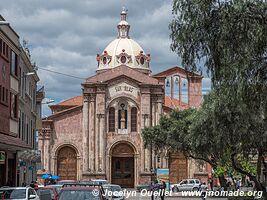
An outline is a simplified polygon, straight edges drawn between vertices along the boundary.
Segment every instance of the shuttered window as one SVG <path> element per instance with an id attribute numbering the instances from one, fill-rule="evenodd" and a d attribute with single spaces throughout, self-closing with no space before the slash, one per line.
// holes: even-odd
<path id="1" fill-rule="evenodd" d="M 115 132 L 115 108 L 111 107 L 110 109 L 109 107 L 109 132 Z"/>
<path id="2" fill-rule="evenodd" d="M 135 107 L 134 106 L 131 110 L 131 132 L 137 132 L 137 108 Z"/>

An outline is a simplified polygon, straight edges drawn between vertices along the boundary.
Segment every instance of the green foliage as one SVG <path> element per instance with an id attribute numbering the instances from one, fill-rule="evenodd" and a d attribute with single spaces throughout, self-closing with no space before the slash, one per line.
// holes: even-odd
<path id="1" fill-rule="evenodd" d="M 213 90 L 204 101 L 203 106 L 194 116 L 194 120 L 190 127 L 189 136 L 191 151 L 197 156 L 210 155 L 213 161 L 217 166 L 216 170 L 218 174 L 222 174 L 222 169 L 250 176 L 255 181 L 257 189 L 262 189 L 259 183 L 259 176 L 261 172 L 262 159 L 267 153 L 267 45 L 267 2 L 262 0 L 173 0 L 173 12 L 174 18 L 170 25 L 172 43 L 170 48 L 182 57 L 184 67 L 193 71 L 202 70 L 197 63 L 204 63 L 204 67 L 208 70 L 212 77 Z M 256 158 L 256 167 L 250 164 Z"/>

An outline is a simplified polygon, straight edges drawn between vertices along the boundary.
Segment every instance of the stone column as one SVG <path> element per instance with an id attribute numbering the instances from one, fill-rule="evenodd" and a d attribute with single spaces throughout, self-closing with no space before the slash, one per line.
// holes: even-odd
<path id="1" fill-rule="evenodd" d="M 89 169 L 89 162 L 90 164 L 89 155 L 90 144 L 89 141 L 89 96 L 84 96 L 83 109 L 83 154 L 82 152 L 83 158 L 83 171 L 88 171 Z"/>
<path id="2" fill-rule="evenodd" d="M 95 110 L 95 94 L 91 94 L 89 100 L 89 135 L 88 140 L 89 140 L 88 144 L 89 154 L 89 167 L 88 171 L 90 172 L 94 172 L 95 170 L 95 153 L 94 155 L 95 149 L 95 117 L 96 119 Z"/>
<path id="3" fill-rule="evenodd" d="M 98 126 L 97 130 L 98 136 L 98 167 L 98 172 L 103 172 L 105 171 L 104 156 L 105 158 L 104 151 L 105 146 L 104 143 L 105 143 L 104 136 L 104 114 L 97 114 Z"/>

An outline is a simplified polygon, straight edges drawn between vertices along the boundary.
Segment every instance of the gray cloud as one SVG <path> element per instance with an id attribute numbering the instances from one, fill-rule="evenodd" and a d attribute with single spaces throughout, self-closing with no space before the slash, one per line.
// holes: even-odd
<path id="1" fill-rule="evenodd" d="M 171 12 L 172 0 L 128 0 L 130 1 L 106 0 L 101 1 L 95 0 L 78 0 L 74 1 L 68 0 L 18 0 L 14 1 L 6 0 L 1 0 L 0 9 L 0 13 L 11 25 L 15 29 L 22 39 L 28 40 L 32 55 L 32 58 L 40 67 L 73 75 L 86 78 L 94 74 L 96 69 L 96 54 L 101 53 L 104 49 L 117 35 L 117 23 L 119 22 L 121 7 L 125 4 L 129 11 L 128 20 L 131 25 L 130 36 L 134 39 L 142 46 L 146 53 L 150 52 L 152 57 L 151 66 L 154 73 L 158 72 L 177 65 L 181 65 L 181 60 L 175 53 L 171 52 L 168 25 L 172 18 Z M 58 75 L 39 69 L 38 73 L 41 79 L 38 85 L 44 85 L 46 90 L 46 96 L 57 101 L 69 98 L 73 96 L 81 94 L 81 84 L 83 80 L 75 79 Z M 44 114 L 48 114 L 48 108 L 45 106 Z M 208 87 L 209 83 L 205 80 L 204 85 Z"/>

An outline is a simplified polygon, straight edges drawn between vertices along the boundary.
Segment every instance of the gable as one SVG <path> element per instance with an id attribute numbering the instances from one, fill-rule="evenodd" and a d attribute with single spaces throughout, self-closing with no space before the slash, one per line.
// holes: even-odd
<path id="1" fill-rule="evenodd" d="M 90 77 L 86 80 L 85 84 L 91 84 L 106 83 L 119 77 L 126 77 L 131 79 L 134 80 L 140 84 L 159 85 L 161 85 L 158 80 L 154 78 L 149 75 L 143 73 L 129 67 L 123 65 L 118 67 L 117 67 L 95 75 L 95 76 Z"/>

